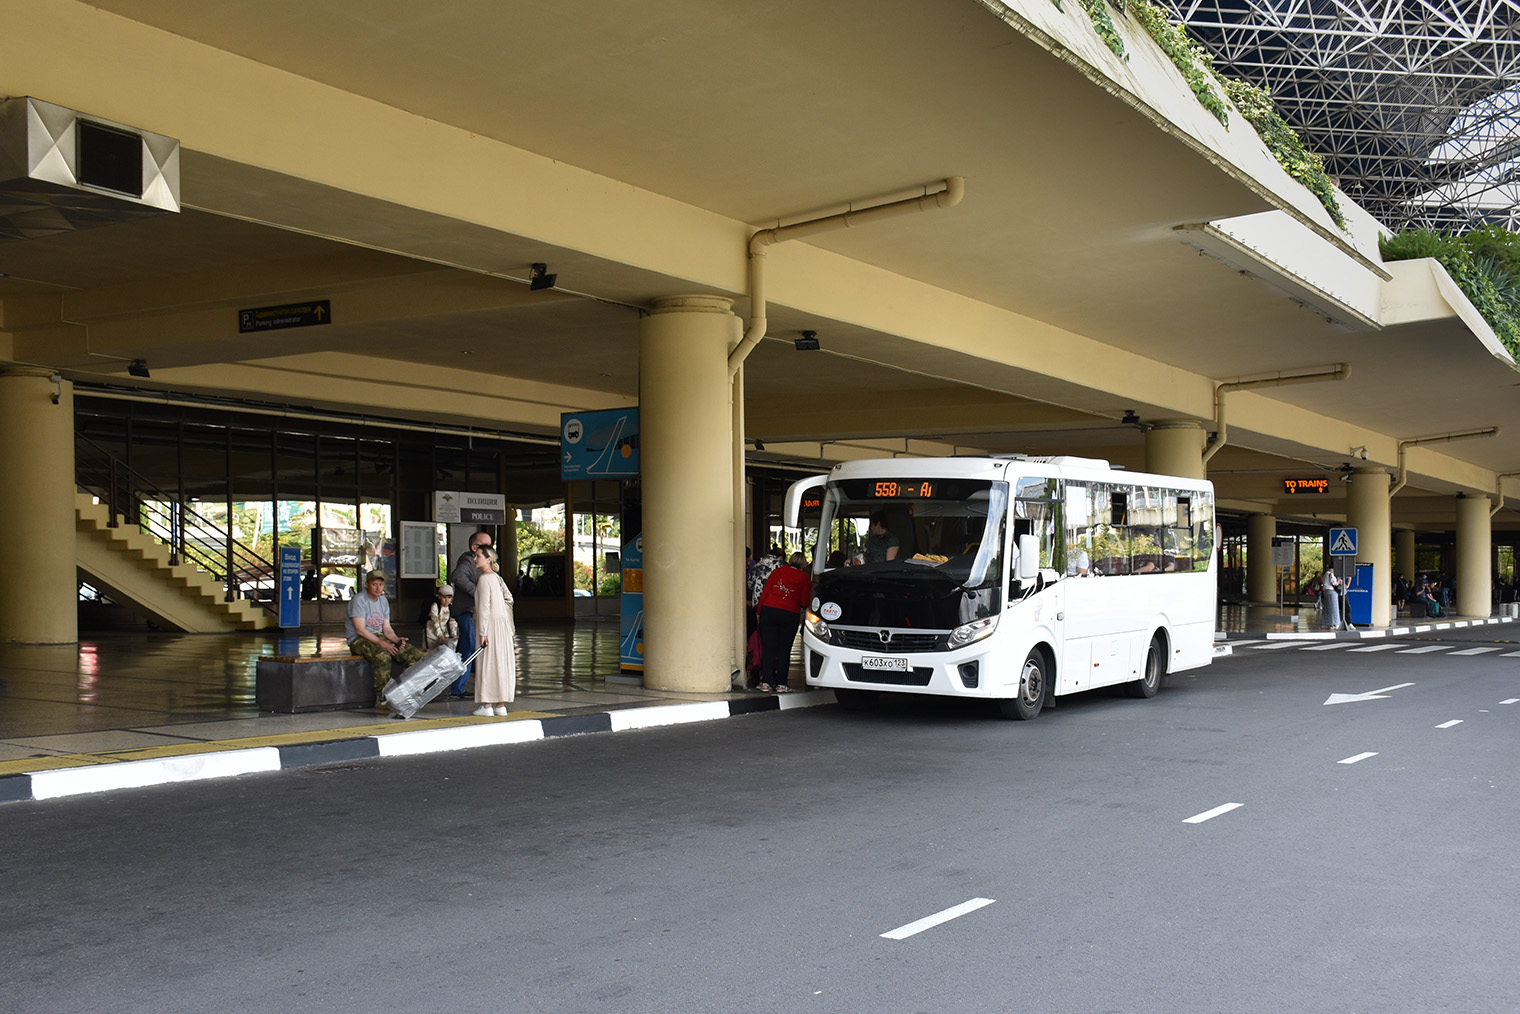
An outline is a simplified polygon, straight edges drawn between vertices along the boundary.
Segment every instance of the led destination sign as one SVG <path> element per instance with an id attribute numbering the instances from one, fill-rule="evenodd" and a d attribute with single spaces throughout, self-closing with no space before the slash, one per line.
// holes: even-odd
<path id="1" fill-rule="evenodd" d="M 1286 494 L 1322 494 L 1327 493 L 1330 481 L 1326 478 L 1318 477 L 1316 478 L 1286 478 L 1283 481 Z"/>
<path id="2" fill-rule="evenodd" d="M 935 483 L 920 479 L 898 481 L 888 480 L 873 481 L 871 488 L 871 495 L 876 498 L 916 498 L 927 499 L 935 496 Z"/>

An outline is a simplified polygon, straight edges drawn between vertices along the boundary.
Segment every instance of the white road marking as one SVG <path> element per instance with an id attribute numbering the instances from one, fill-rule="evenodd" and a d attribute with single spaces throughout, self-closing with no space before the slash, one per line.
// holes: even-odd
<path id="1" fill-rule="evenodd" d="M 1243 806 L 1241 803 L 1228 803 L 1185 819 L 1183 823 L 1198 824 Z"/>
<path id="2" fill-rule="evenodd" d="M 1253 646 L 1256 650 L 1273 650 L 1294 647 L 1303 647 L 1306 642 L 1300 641 L 1273 641 Z"/>
<path id="3" fill-rule="evenodd" d="M 1452 654 L 1458 656 L 1467 656 L 1478 655 L 1500 650 L 1498 647 L 1477 647 L 1453 652 Z"/>
<path id="4" fill-rule="evenodd" d="M 1361 694 L 1343 694 L 1333 693 L 1325 700 L 1324 705 L 1330 705 L 1381 699 L 1386 699 L 1386 695 L 1394 690 L 1406 688 L 1416 684 L 1409 682 L 1388 687 Z"/>
<path id="5" fill-rule="evenodd" d="M 1422 654 L 1426 653 L 1446 651 L 1450 649 L 1451 645 L 1434 645 L 1402 650 L 1398 653 Z"/>
<path id="6" fill-rule="evenodd" d="M 1520 657 L 1520 651 L 1515 652 L 1510 652 L 1505 654 L 1499 657 Z"/>
<path id="7" fill-rule="evenodd" d="M 882 938 L 897 940 L 902 940 L 994 903 L 996 899 L 974 898 L 961 904 L 881 934 Z"/>
<path id="8" fill-rule="evenodd" d="M 1400 646 L 1397 644 L 1380 644 L 1354 648 L 1350 651 L 1357 652 L 1375 652 L 1389 650 Z"/>
<path id="9" fill-rule="evenodd" d="M 1366 759 L 1378 756 L 1377 752 L 1366 752 L 1340 760 L 1336 763 L 1346 765 L 1354 764 Z"/>
<path id="10" fill-rule="evenodd" d="M 1520 703 L 1520 698 L 1512 698 L 1498 702 L 1502 705 L 1508 705 L 1518 703 Z"/>
<path id="11" fill-rule="evenodd" d="M 1462 724 L 1463 720 L 1451 720 L 1449 721 L 1438 725 L 1434 728 L 1440 729 L 1444 729 L 1453 727 L 1457 725 Z"/>
<path id="12" fill-rule="evenodd" d="M 1305 647 L 1303 650 L 1310 651 L 1324 651 L 1333 650 L 1346 647 L 1349 642 L 1336 642 L 1332 643 Z"/>

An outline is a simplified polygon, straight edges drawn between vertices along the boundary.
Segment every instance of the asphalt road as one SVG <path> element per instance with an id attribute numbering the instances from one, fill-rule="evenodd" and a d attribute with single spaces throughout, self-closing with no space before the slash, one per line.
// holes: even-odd
<path id="1" fill-rule="evenodd" d="M 1150 702 L 1100 692 L 1065 700 L 1032 723 L 1006 722 L 989 709 L 917 702 L 866 715 L 826 707 L 417 758 L 402 758 L 1 808 L 0 1011 L 98 1011 L 1074 1011 L 1491 1011 L 1515 1009 L 1517 774 L 1520 764 L 1520 661 L 1488 631 L 1464 631 L 1378 650 L 1244 647 L 1202 672 L 1177 676 Z M 977 900 L 980 907 L 908 936 L 914 922 Z M 1376 691 L 1383 697 L 1326 705 L 1329 695 Z"/>

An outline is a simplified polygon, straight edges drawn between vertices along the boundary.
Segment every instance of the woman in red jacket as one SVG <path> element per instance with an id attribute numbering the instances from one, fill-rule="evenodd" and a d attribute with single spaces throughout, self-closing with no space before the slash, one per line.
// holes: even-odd
<path id="1" fill-rule="evenodd" d="M 778 567 L 767 579 L 758 601 L 758 622 L 762 649 L 759 690 L 765 692 L 787 693 L 791 653 L 800 620 L 800 612 L 811 599 L 811 579 L 804 569 L 805 557 L 799 552 L 791 555 L 788 565 Z"/>

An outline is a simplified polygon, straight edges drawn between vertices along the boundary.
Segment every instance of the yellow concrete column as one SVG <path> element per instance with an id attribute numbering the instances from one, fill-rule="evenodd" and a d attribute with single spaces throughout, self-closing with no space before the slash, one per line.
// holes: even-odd
<path id="1" fill-rule="evenodd" d="M 1247 579 L 1246 586 L 1248 601 L 1255 603 L 1276 603 L 1278 594 L 1275 568 L 1272 557 L 1272 541 L 1276 531 L 1276 521 L 1273 515 L 1259 514 L 1247 517 Z"/>
<path id="2" fill-rule="evenodd" d="M 1458 496 L 1456 507 L 1456 544 L 1455 605 L 1457 613 L 1464 616 L 1488 617 L 1492 611 L 1492 544 L 1490 518 L 1491 500 L 1485 494 Z"/>
<path id="3" fill-rule="evenodd" d="M 1205 434 L 1201 424 L 1186 420 L 1165 420 L 1157 423 L 1145 434 L 1146 472 L 1203 480 L 1206 476 L 1202 455 L 1204 448 Z"/>
<path id="4" fill-rule="evenodd" d="M 1394 532 L 1395 559 L 1394 566 L 1394 573 L 1403 575 L 1408 581 L 1413 581 L 1417 571 L 1417 560 L 1416 533 L 1412 530 L 1405 529 Z"/>
<path id="5" fill-rule="evenodd" d="M 643 505 L 645 641 L 644 684 L 650 688 L 717 693 L 729 688 L 733 661 L 733 588 L 737 582 L 733 549 L 733 444 L 727 351 L 740 340 L 742 322 L 730 312 L 731 299 L 712 296 L 678 296 L 658 300 L 652 313 L 640 322 L 640 439 Z"/>
<path id="6" fill-rule="evenodd" d="M 78 641 L 77 605 L 73 395 L 72 384 L 62 380 L 55 386 L 48 371 L 17 368 L 0 372 L 0 474 L 7 478 L 0 486 L 0 560 L 4 560 L 4 576 L 0 583 L 0 641 L 26 643 L 70 643 Z"/>
<path id="7" fill-rule="evenodd" d="M 1351 475 L 1347 496 L 1348 526 L 1357 528 L 1358 550 L 1357 563 L 1370 563 L 1374 566 L 1373 576 L 1371 621 L 1373 626 L 1388 626 L 1392 617 L 1391 601 L 1392 585 L 1392 537 L 1389 489 L 1391 480 L 1388 473 L 1374 469 L 1359 469 Z"/>
<path id="8" fill-rule="evenodd" d="M 746 446 L 744 402 L 744 369 L 741 364 L 733 377 L 730 395 L 732 458 L 733 477 L 731 531 L 733 564 L 736 580 L 732 582 L 731 631 L 733 659 L 731 666 L 736 675 L 735 684 L 742 689 L 746 680 L 744 670 L 747 642 L 745 610 L 744 565 L 746 541 L 746 470 L 745 466 Z"/>

